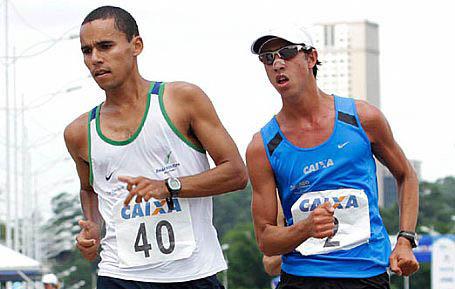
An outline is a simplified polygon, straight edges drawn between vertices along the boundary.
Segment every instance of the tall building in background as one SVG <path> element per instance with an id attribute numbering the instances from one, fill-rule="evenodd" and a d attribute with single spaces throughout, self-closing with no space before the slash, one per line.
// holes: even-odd
<path id="1" fill-rule="evenodd" d="M 312 34 L 315 45 L 319 53 L 319 58 L 323 64 L 318 79 L 319 86 L 329 93 L 336 93 L 342 96 L 348 96 L 368 101 L 376 106 L 380 107 L 379 53 L 379 42 L 378 25 L 367 21 L 359 22 L 340 22 L 316 24 Z"/>
<path id="2" fill-rule="evenodd" d="M 378 25 L 365 20 L 357 22 L 342 22 L 320 23 L 311 28 L 311 33 L 314 41 L 314 45 L 318 51 L 322 66 L 318 74 L 318 81 L 319 87 L 329 94 L 335 94 L 365 100 L 374 105 L 380 107 L 379 51 L 379 40 Z M 377 161 L 377 167 L 379 202 L 380 207 L 384 205 L 384 192 L 383 173 L 386 169 Z"/>

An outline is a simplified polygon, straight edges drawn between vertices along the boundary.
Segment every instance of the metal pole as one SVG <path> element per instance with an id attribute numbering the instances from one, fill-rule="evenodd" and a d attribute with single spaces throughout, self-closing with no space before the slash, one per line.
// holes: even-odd
<path id="1" fill-rule="evenodd" d="M 224 272 L 223 277 L 223 285 L 225 289 L 229 288 L 228 287 L 228 278 L 227 274 L 228 272 L 227 268 Z"/>
<path id="2" fill-rule="evenodd" d="M 96 289 L 97 288 L 96 285 L 96 274 L 97 273 L 93 272 L 91 274 L 91 287 L 92 289 Z"/>
<path id="3" fill-rule="evenodd" d="M 31 201 L 33 194 L 32 185 L 33 187 L 33 178 L 31 172 L 32 161 L 31 159 L 30 152 L 27 148 L 28 140 L 28 133 L 27 129 L 24 124 L 24 152 L 25 150 L 24 158 L 24 164 L 29 164 L 25 166 L 25 171 L 26 178 L 24 191 L 27 192 L 27 200 L 29 212 L 28 211 L 31 226 L 28 226 L 28 235 L 30 255 L 28 256 L 33 256 L 34 258 L 38 258 L 34 251 L 34 244 L 38 242 L 37 238 L 39 238 L 35 232 L 36 225 L 35 214 L 36 210 L 37 212 L 37 207 L 36 203 Z"/>
<path id="4" fill-rule="evenodd" d="M 405 289 L 409 289 L 410 287 L 409 276 L 404 276 L 404 280 L 403 287 Z"/>
<path id="5" fill-rule="evenodd" d="M 6 243 L 8 247 L 12 248 L 11 213 L 11 197 L 10 174 L 10 161 L 9 148 L 10 144 L 9 140 L 10 132 L 9 105 L 9 57 L 8 55 L 9 51 L 8 42 L 9 44 L 8 31 L 8 0 L 4 0 L 5 30 L 5 90 L 5 102 L 6 138 L 5 148 L 6 156 L 5 155 L 6 163 L 6 179 L 5 183 L 6 189 L 6 208 L 7 206 L 6 215 Z"/>
<path id="6" fill-rule="evenodd" d="M 13 145 L 13 149 L 14 155 L 13 153 L 14 175 L 14 194 L 15 202 L 14 225 L 14 248 L 16 251 L 20 251 L 20 243 L 19 243 L 21 236 L 21 225 L 19 222 L 20 218 L 19 217 L 19 201 L 18 178 L 18 145 L 17 122 L 17 110 L 16 87 L 16 66 L 14 62 L 13 65 L 13 113 L 14 117 L 13 128 L 13 137 L 14 141 Z M 13 47 L 13 59 L 15 59 L 15 47 Z"/>
<path id="7" fill-rule="evenodd" d="M 32 258 L 33 254 L 31 238 L 32 222 L 32 213 L 33 209 L 32 205 L 27 197 L 27 195 L 30 193 L 28 184 L 30 181 L 28 173 L 30 170 L 30 166 L 27 166 L 27 155 L 26 144 L 27 136 L 26 138 L 25 115 L 25 107 L 24 94 L 21 94 L 21 128 L 22 134 L 21 141 L 22 179 L 22 199 L 23 217 L 24 223 L 28 224 L 27 226 L 23 225 L 23 247 L 26 255 Z"/>
<path id="8" fill-rule="evenodd" d="M 33 240 L 35 251 L 35 259 L 40 262 L 44 261 L 43 260 L 43 256 L 42 252 L 43 242 L 40 235 L 39 228 L 40 221 L 40 217 L 39 213 L 37 209 L 38 205 L 37 198 L 37 180 L 34 176 L 33 178 L 34 184 L 33 183 L 34 190 L 32 190 L 32 194 L 31 198 L 33 199 L 32 203 L 33 208 L 33 222 L 32 220 L 33 228 Z M 26 155 L 30 158 L 29 154 Z"/>
<path id="9" fill-rule="evenodd" d="M 227 243 L 223 244 L 221 246 L 223 253 L 224 258 L 227 266 L 228 268 L 224 271 L 223 278 L 223 285 L 225 289 L 228 289 L 228 270 L 229 266 L 228 261 L 227 251 L 229 248 L 229 244 Z"/>

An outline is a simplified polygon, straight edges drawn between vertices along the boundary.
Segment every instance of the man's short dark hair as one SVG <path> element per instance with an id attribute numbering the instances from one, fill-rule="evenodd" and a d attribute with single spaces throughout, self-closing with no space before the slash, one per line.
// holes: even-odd
<path id="1" fill-rule="evenodd" d="M 321 61 L 317 60 L 316 64 L 315 65 L 312 70 L 313 74 L 315 78 L 317 77 L 318 67 L 319 66 L 322 64 Z"/>
<path id="2" fill-rule="evenodd" d="M 137 24 L 135 20 L 130 13 L 123 9 L 118 7 L 112 6 L 102 6 L 94 10 L 87 15 L 81 25 L 100 19 L 107 19 L 114 18 L 115 27 L 118 31 L 123 32 L 126 36 L 129 43 L 134 36 L 139 36 L 139 32 Z"/>

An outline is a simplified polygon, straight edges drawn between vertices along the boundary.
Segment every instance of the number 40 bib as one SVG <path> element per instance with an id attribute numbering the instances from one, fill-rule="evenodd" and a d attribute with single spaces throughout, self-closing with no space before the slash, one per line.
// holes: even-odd
<path id="1" fill-rule="evenodd" d="M 319 239 L 317 238 L 309 238 L 295 249 L 303 255 L 323 254 L 339 250 L 346 250 L 351 249 L 367 242 L 370 237 L 370 224 L 368 198 L 363 190 L 353 189 L 340 189 L 338 190 L 329 190 L 305 193 L 293 204 L 291 211 L 294 223 L 304 220 L 310 215 L 312 211 L 325 202 L 330 202 L 335 210 L 334 214 L 335 234 L 330 238 Z"/>
<path id="2" fill-rule="evenodd" d="M 117 244 L 119 263 L 120 268 L 127 268 L 146 265 L 166 261 L 170 261 L 187 258 L 191 255 L 196 246 L 193 232 L 188 200 L 184 199 L 174 198 L 174 210 L 169 210 L 165 200 L 160 200 L 152 199 L 147 202 L 138 203 L 133 203 L 125 207 L 121 199 L 114 208 L 115 216 Z"/>

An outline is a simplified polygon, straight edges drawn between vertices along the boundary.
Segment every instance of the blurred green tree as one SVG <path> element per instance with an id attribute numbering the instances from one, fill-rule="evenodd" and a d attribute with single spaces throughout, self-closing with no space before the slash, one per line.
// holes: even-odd
<path id="1" fill-rule="evenodd" d="M 91 263 L 84 259 L 75 246 L 74 241 L 80 229 L 77 222 L 83 218 L 82 212 L 80 206 L 79 196 L 63 192 L 55 196 L 51 200 L 51 204 L 53 215 L 41 229 L 45 241 L 44 248 L 44 253 L 48 260 L 52 268 L 52 272 L 58 276 L 60 280 L 65 284 L 65 289 L 79 283 L 81 289 L 88 289 L 92 288 L 92 279 L 96 270 L 97 261 Z"/>
<path id="2" fill-rule="evenodd" d="M 419 213 L 416 231 L 420 234 L 427 234 L 430 228 L 434 233 L 447 234 L 455 234 L 455 177 L 447 177 L 433 182 L 421 182 L 419 192 Z M 420 264 L 420 270 L 410 278 L 410 288 L 431 288 L 431 264 Z M 389 234 L 396 234 L 399 230 L 399 218 L 398 205 L 396 204 L 388 209 L 381 209 L 381 216 Z M 403 288 L 403 278 L 395 275 L 391 276 L 391 285 L 392 289 Z"/>
<path id="3" fill-rule="evenodd" d="M 229 288 L 239 289 L 244 288 L 252 289 L 259 288 L 265 288 L 269 286 L 270 281 L 270 277 L 265 273 L 262 262 L 262 255 L 256 244 L 253 226 L 250 222 L 249 224 L 241 224 L 229 231 L 223 236 L 222 241 L 223 245 L 228 243 L 229 247 L 226 252 L 229 267 L 228 272 L 228 276 Z"/>

